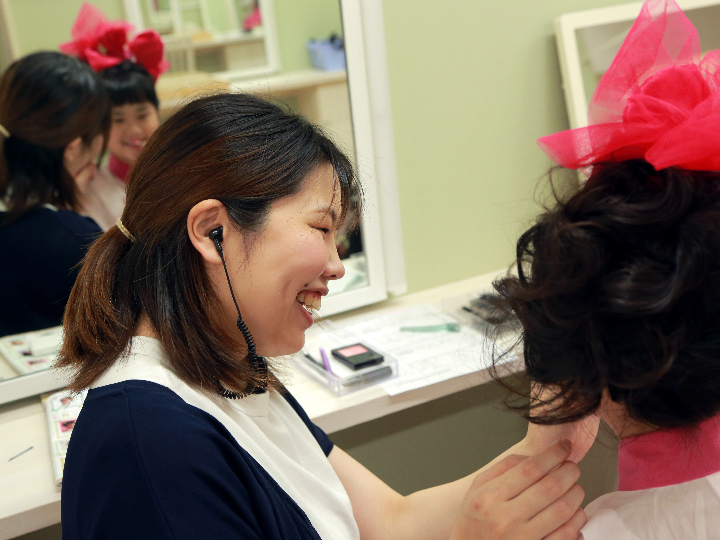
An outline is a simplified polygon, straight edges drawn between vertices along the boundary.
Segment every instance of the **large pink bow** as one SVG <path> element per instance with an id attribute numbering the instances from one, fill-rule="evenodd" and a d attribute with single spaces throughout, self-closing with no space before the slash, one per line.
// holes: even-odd
<path id="1" fill-rule="evenodd" d="M 673 0 L 647 0 L 612 64 L 601 80 L 592 97 L 588 115 L 590 126 L 556 133 L 539 139 L 538 144 L 557 163 L 568 168 L 581 168 L 603 161 L 620 161 L 639 158 L 645 159 L 658 170 L 672 166 L 692 170 L 720 170 L 720 50 L 710 51 L 702 59 L 699 38 L 695 28 Z"/>
<path id="2" fill-rule="evenodd" d="M 128 59 L 136 62 L 146 69 L 155 80 L 168 69 L 170 64 L 163 59 L 164 46 L 160 35 L 154 30 L 145 30 L 128 42 L 128 34 L 134 29 L 133 25 L 123 21 L 108 21 L 102 12 L 94 6 L 84 2 L 71 31 L 73 40 L 59 46 L 61 51 L 78 57 L 89 64 L 94 71 L 99 71 L 116 65 Z"/>

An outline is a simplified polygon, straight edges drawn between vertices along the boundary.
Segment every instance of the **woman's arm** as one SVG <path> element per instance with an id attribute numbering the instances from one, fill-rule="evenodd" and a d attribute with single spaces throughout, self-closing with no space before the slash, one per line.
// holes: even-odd
<path id="1" fill-rule="evenodd" d="M 502 539 L 529 540 L 546 538 L 550 540 L 574 540 L 585 521 L 584 512 L 578 508 L 585 493 L 575 483 L 580 476 L 576 464 L 566 461 L 570 453 L 569 445 L 555 444 L 543 452 L 528 458 L 514 455 L 516 448 L 524 448 L 519 443 L 478 472 L 454 482 L 428 489 L 403 497 L 392 489 L 342 450 L 334 447 L 328 458 L 348 492 L 363 540 L 463 540 L 467 539 L 498 540 Z"/>

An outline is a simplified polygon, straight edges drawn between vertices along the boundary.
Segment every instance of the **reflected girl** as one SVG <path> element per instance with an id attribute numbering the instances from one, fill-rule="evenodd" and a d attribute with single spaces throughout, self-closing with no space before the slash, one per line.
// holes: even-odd
<path id="1" fill-rule="evenodd" d="M 109 159 L 107 165 L 103 166 L 85 189 L 83 213 L 91 217 L 105 230 L 113 226 L 122 213 L 124 204 L 127 177 L 140 151 L 159 124 L 159 102 L 155 88 L 158 76 L 168 69 L 169 63 L 163 59 L 164 45 L 158 33 L 153 30 L 145 30 L 132 39 L 127 39 L 134 26 L 124 21 L 108 21 L 100 10 L 91 4 L 84 2 L 72 29 L 73 41 L 59 45 L 63 52 L 76 56 L 91 66 L 106 84 L 112 105 L 111 127 L 108 141 Z"/>

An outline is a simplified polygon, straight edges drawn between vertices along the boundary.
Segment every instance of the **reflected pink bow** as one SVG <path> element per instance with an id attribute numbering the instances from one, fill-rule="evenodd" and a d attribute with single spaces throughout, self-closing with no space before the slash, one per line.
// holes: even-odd
<path id="1" fill-rule="evenodd" d="M 539 139 L 538 144 L 557 163 L 568 168 L 580 168 L 604 161 L 620 161 L 643 158 L 658 170 L 672 166 L 692 170 L 720 170 L 720 50 L 710 51 L 702 59 L 698 33 L 674 0 L 647 0 L 609 69 L 602 78 L 591 100 L 588 116 L 590 126 L 556 133 Z"/>
<path id="2" fill-rule="evenodd" d="M 134 29 L 133 25 L 123 21 L 108 21 L 102 12 L 94 6 L 84 2 L 71 31 L 73 40 L 58 46 L 62 52 L 76 56 L 89 64 L 95 72 L 117 65 L 125 60 L 131 60 L 143 66 L 155 80 L 168 69 L 170 64 L 163 59 L 164 46 L 160 35 L 154 30 L 145 30 L 128 42 L 128 33 Z"/>

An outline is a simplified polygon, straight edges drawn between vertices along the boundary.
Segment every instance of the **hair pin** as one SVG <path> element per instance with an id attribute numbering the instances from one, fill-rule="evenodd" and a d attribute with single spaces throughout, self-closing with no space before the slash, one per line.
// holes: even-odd
<path id="1" fill-rule="evenodd" d="M 127 239 L 134 243 L 135 242 L 135 238 L 124 225 L 119 217 L 116 222 L 116 225 L 121 232 L 125 235 Z"/>

